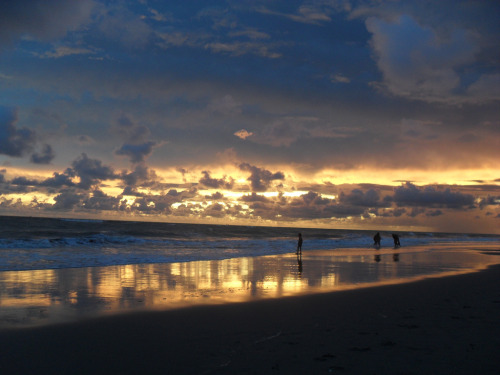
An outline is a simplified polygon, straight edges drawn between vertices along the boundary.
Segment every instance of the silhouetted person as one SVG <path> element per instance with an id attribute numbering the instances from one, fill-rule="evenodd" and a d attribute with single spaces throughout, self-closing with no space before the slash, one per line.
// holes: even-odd
<path id="1" fill-rule="evenodd" d="M 373 238 L 374 242 L 374 246 L 379 247 L 380 247 L 381 243 L 381 237 L 379 232 L 377 232 Z"/>
<path id="2" fill-rule="evenodd" d="M 392 235 L 394 242 L 394 246 L 397 247 L 401 246 L 399 236 L 398 234 L 392 234 Z"/>
<path id="3" fill-rule="evenodd" d="M 297 250 L 297 254 L 301 253 L 302 249 L 302 245 L 303 241 L 301 233 L 298 233 L 298 237 Z"/>

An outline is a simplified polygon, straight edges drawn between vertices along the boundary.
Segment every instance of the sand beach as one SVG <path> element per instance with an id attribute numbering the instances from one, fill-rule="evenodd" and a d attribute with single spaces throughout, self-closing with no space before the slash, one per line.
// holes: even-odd
<path id="1" fill-rule="evenodd" d="M 454 275 L 423 277 L 399 283 L 383 282 L 312 293 L 308 292 L 271 298 L 254 298 L 247 301 L 199 304 L 171 309 L 141 308 L 118 314 L 104 314 L 36 326 L 6 327 L 0 330 L 0 373 L 5 374 L 259 374 L 499 374 L 500 362 L 497 355 L 500 348 L 500 269 L 497 243 L 488 246 L 487 263 L 470 272 L 463 270 Z M 304 262 L 304 268 L 316 267 L 321 263 Z"/>

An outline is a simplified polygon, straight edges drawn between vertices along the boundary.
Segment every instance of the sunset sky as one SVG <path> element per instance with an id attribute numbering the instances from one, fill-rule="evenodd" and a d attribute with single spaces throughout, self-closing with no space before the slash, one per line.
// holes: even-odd
<path id="1" fill-rule="evenodd" d="M 260 1 L 111 1 L 3 0 L 0 9 L 0 214 L 205 223 L 394 230 L 500 233 L 500 1 L 352 1 L 344 0 Z"/>

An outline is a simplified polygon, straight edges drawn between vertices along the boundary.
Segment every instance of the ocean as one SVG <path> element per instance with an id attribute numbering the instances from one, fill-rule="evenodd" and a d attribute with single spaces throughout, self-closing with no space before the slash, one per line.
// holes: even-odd
<path id="1" fill-rule="evenodd" d="M 0 218 L 0 329 L 25 327 L 77 321 L 83 319 L 140 310 L 172 309 L 198 305 L 244 302 L 267 298 L 277 298 L 412 281 L 428 277 L 438 277 L 483 269 L 499 262 L 500 245 L 499 236 L 460 234 L 399 232 L 402 246 L 395 249 L 391 233 L 381 231 L 381 248 L 373 248 L 373 231 L 210 225 L 20 217 L 4 217 Z M 295 254 L 299 231 L 304 239 L 302 254 Z"/>
<path id="2" fill-rule="evenodd" d="M 352 248 L 372 248 L 374 231 L 244 226 L 120 221 L 0 216 L 0 271 L 40 270 L 108 266 L 134 264 L 173 263 L 285 254 L 295 252 L 298 232 L 302 233 L 304 240 L 303 250 L 338 250 Z M 410 232 L 398 232 L 402 246 L 413 246 L 444 242 L 498 241 L 500 236 L 490 235 Z M 381 247 L 393 247 L 391 232 L 380 231 L 382 238 Z"/>

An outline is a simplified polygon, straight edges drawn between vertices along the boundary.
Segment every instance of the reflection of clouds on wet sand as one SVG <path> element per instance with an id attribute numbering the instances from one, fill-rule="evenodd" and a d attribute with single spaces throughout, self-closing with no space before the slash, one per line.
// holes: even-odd
<path id="1" fill-rule="evenodd" d="M 236 258 L 217 261 L 204 261 L 164 264 L 138 264 L 104 267 L 46 270 L 0 272 L 0 327 L 26 326 L 76 320 L 87 317 L 124 312 L 139 309 L 168 309 L 196 305 L 241 302 L 264 298 L 276 298 L 311 293 L 316 293 L 409 281 L 421 278 L 464 272 L 471 269 L 483 268 L 498 261 L 497 257 L 466 249 L 467 245 L 445 245 L 415 248 L 385 249 L 376 252 L 358 249 L 304 252 L 299 259 L 296 254 L 290 254 L 249 258 Z M 494 244 L 480 245 L 485 249 L 497 249 Z"/>

